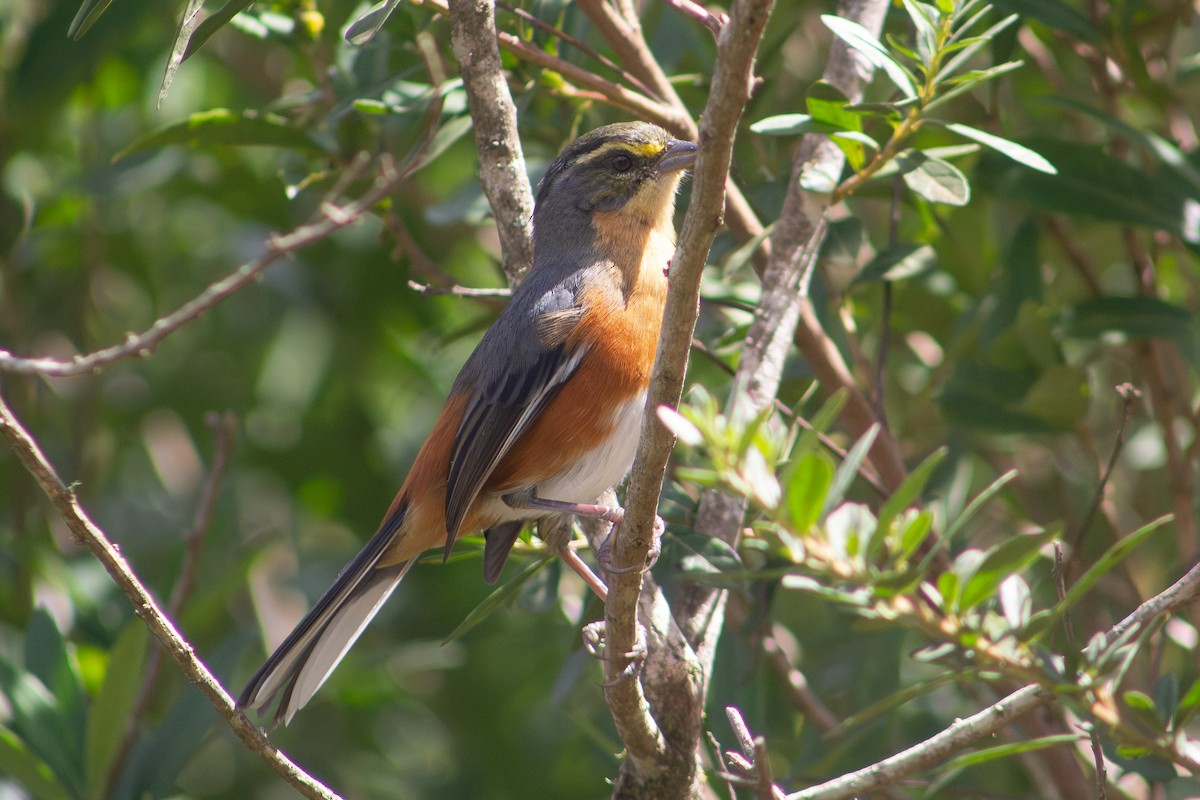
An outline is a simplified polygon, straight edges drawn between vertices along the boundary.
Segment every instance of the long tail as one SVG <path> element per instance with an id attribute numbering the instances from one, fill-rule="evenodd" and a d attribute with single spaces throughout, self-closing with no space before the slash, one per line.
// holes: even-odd
<path id="1" fill-rule="evenodd" d="M 239 707 L 261 710 L 266 708 L 282 693 L 273 722 L 287 724 L 318 690 L 406 574 L 414 560 L 379 568 L 378 563 L 403 521 L 406 509 L 402 506 L 389 515 L 377 533 L 339 575 L 336 581 L 251 679 L 237 700 Z"/>

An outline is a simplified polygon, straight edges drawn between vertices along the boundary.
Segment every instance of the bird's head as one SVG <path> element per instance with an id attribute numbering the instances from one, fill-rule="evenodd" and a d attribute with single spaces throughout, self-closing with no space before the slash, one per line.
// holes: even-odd
<path id="1" fill-rule="evenodd" d="M 565 148 L 548 169 L 539 186 L 534 221 L 535 236 L 539 248 L 555 245 L 561 246 L 585 232 L 580 229 L 597 213 L 612 214 L 631 225 L 668 225 L 674 208 L 674 197 L 683 171 L 694 165 L 698 148 L 696 144 L 675 139 L 659 126 L 642 122 L 628 122 L 604 126 L 581 136 Z"/>

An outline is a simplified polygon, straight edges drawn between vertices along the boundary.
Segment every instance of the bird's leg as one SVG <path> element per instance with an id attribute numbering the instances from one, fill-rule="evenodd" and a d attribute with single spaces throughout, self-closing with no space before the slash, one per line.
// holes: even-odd
<path id="1" fill-rule="evenodd" d="M 661 536 L 665 529 L 665 522 L 656 515 L 654 519 L 651 547 L 648 552 L 647 563 L 639 566 L 617 567 L 612 564 L 610 544 L 620 528 L 624 518 L 624 509 L 618 506 L 608 506 L 595 504 L 566 502 L 538 497 L 535 486 L 525 490 L 507 494 L 502 497 L 505 503 L 514 508 L 531 508 L 599 519 L 612 523 L 612 528 L 596 555 L 601 568 L 608 574 L 624 574 L 636 571 L 646 571 L 653 568 L 661 552 Z"/>
<path id="2" fill-rule="evenodd" d="M 603 602 L 607 601 L 608 590 L 602 579 L 588 566 L 570 546 L 571 532 L 570 517 L 563 515 L 555 515 L 538 521 L 538 534 L 548 548 L 557 554 L 571 569 L 575 571 Z"/>

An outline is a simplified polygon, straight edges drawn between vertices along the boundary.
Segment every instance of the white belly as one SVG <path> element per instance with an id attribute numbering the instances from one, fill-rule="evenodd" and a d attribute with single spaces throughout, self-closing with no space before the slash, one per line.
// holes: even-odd
<path id="1" fill-rule="evenodd" d="M 536 486 L 536 493 L 539 498 L 571 503 L 590 503 L 621 480 L 629 470 L 636 453 L 645 401 L 644 393 L 618 407 L 614 414 L 614 431 L 604 444 L 588 452 L 571 467 Z M 508 520 L 526 520 L 546 516 L 547 512 L 543 509 L 510 507 L 499 494 L 483 499 L 487 513 L 494 516 L 498 522 Z"/>
<path id="2" fill-rule="evenodd" d="M 636 455 L 646 397 L 643 393 L 619 407 L 614 413 L 615 431 L 604 444 L 590 451 L 568 470 L 537 486 L 538 497 L 577 503 L 590 503 L 622 479 L 628 472 Z"/>

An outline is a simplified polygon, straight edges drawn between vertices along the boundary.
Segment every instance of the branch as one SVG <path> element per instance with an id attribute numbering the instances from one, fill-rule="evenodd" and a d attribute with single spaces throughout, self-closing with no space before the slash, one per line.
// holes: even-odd
<path id="1" fill-rule="evenodd" d="M 957 721 L 945 730 L 919 744 L 870 766 L 819 785 L 788 795 L 788 800 L 842 800 L 877 790 L 905 777 L 930 767 L 956 752 L 969 746 L 1038 707 L 1050 703 L 1054 698 L 1054 693 L 1036 684 L 1029 684 L 969 718 Z M 1144 602 L 1124 619 L 1105 632 L 1105 639 L 1110 642 L 1125 638 L 1160 617 L 1177 612 L 1200 597 L 1200 563 L 1198 563 L 1170 587 Z"/>
<path id="2" fill-rule="evenodd" d="M 691 200 L 670 270 L 670 281 L 661 335 L 635 465 L 626 498 L 626 518 L 610 556 L 615 564 L 645 564 L 652 543 L 655 512 L 674 438 L 658 421 L 654 410 L 660 405 L 677 406 L 681 395 L 691 340 L 699 308 L 699 287 L 706 256 L 720 224 L 735 132 L 752 85 L 752 61 L 772 6 L 772 0 L 740 0 L 733 5 L 730 23 L 719 38 L 715 72 L 699 135 L 700 153 L 694 170 Z M 645 577 L 638 571 L 611 576 L 605 612 L 607 651 L 616 654 L 606 661 L 607 700 L 622 738 L 629 732 L 639 741 L 655 741 L 659 730 L 641 686 L 645 682 L 657 696 L 671 696 L 671 706 L 693 709 L 685 720 L 694 722 L 698 729 L 680 732 L 675 763 L 683 763 L 693 778 L 695 774 L 695 749 L 700 739 L 698 725 L 702 718 L 703 692 L 694 685 L 707 679 L 680 668 L 679 661 L 688 654 L 672 654 L 674 662 L 659 673 L 648 665 L 641 680 L 615 681 L 632 663 L 618 654 L 632 652 L 638 643 L 638 607 Z M 631 758 L 622 769 L 622 780 L 641 784 L 662 766 L 660 753 L 650 752 L 659 763 L 649 763 L 645 756 Z M 682 721 L 675 714 L 658 718 L 664 724 L 677 725 Z M 691 791 L 689 782 L 675 791 Z"/>
<path id="3" fill-rule="evenodd" d="M 121 344 L 66 360 L 47 358 L 22 358 L 0 349 L 0 370 L 24 374 L 35 374 L 51 377 L 68 377 L 92 373 L 110 364 L 131 357 L 145 358 L 152 354 L 158 344 L 180 328 L 203 315 L 225 299 L 255 281 L 275 261 L 326 238 L 336 231 L 357 222 L 361 216 L 390 194 L 409 173 L 410 169 L 398 170 L 391 158 L 381 159 L 378 174 L 371 189 L 357 200 L 341 207 L 331 200 L 361 174 L 366 165 L 366 158 L 360 156 L 343 174 L 320 207 L 315 218 L 284 235 L 273 235 L 267 241 L 264 253 L 223 278 L 211 284 L 200 294 L 171 313 L 157 320 L 146 330 L 138 334 L 130 333 Z"/>
<path id="4" fill-rule="evenodd" d="M 846 800 L 893 784 L 902 778 L 934 765 L 956 752 L 991 735 L 997 730 L 1051 700 L 1054 694 L 1038 685 L 1028 685 L 1016 691 L 989 707 L 968 718 L 957 720 L 945 730 L 915 746 L 865 768 L 839 777 L 823 784 L 787 795 L 787 800 Z"/>
<path id="5" fill-rule="evenodd" d="M 188 679 L 200 689 L 242 742 L 302 795 L 313 800 L 341 800 L 335 793 L 300 769 L 266 738 L 262 731 L 241 713 L 216 679 L 142 584 L 118 550 L 83 510 L 73 489 L 64 484 L 53 466 L 44 456 L 37 443 L 21 425 L 0 395 L 0 430 L 26 469 L 33 477 L 72 533 L 99 559 L 114 581 L 128 597 L 135 611 L 180 667 Z"/>
<path id="6" fill-rule="evenodd" d="M 479 163 L 480 180 L 494 215 L 502 249 L 504 272 L 514 287 L 533 264 L 532 223 L 534 201 L 518 133 L 516 109 L 504 75 L 497 43 L 494 0 L 449 0 L 452 46 L 463 79 L 473 124 Z"/>

